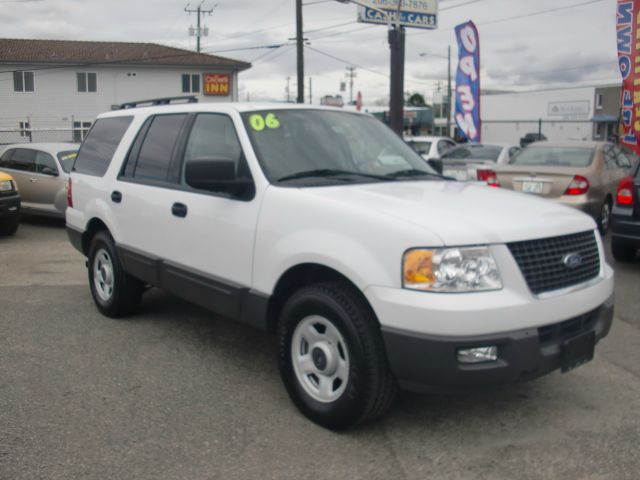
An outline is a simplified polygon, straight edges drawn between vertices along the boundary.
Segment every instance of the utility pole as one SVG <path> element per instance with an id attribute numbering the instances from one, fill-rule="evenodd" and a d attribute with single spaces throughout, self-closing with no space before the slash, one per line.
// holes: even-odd
<path id="1" fill-rule="evenodd" d="M 197 26 L 195 30 L 190 26 L 189 32 L 190 36 L 197 36 L 197 52 L 200 53 L 201 51 L 201 36 L 208 36 L 208 27 L 201 28 L 201 17 L 208 14 L 211 15 L 215 8 L 215 6 L 208 10 L 202 10 L 202 1 L 196 9 L 189 9 L 189 3 L 183 10 L 189 14 L 193 13 L 197 13 Z"/>
<path id="2" fill-rule="evenodd" d="M 296 34 L 297 56 L 297 103 L 304 103 L 304 56 L 303 47 L 304 49 L 303 40 L 303 27 L 302 4 L 302 0 L 296 0 Z"/>
<path id="3" fill-rule="evenodd" d="M 389 30 L 388 39 L 391 52 L 390 67 L 390 112 L 389 117 L 390 128 L 400 136 L 403 134 L 404 114 L 404 74 L 405 52 L 405 29 L 400 24 L 400 20 L 402 0 L 398 0 L 395 25 Z"/>
<path id="4" fill-rule="evenodd" d="M 352 66 L 348 66 L 350 67 L 346 67 L 347 72 L 345 77 L 349 80 L 350 90 L 349 104 L 353 104 L 353 94 L 354 78 L 358 75 L 355 73 L 356 69 L 356 68 Z"/>
<path id="5" fill-rule="evenodd" d="M 452 85 L 451 62 L 451 47 L 449 44 L 448 49 L 448 99 L 447 106 L 448 104 L 447 123 L 447 137 L 451 137 L 451 120 L 453 103 L 452 102 Z"/>

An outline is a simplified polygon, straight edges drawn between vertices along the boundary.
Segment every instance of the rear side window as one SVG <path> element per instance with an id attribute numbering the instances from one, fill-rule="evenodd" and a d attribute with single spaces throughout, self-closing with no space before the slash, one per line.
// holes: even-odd
<path id="1" fill-rule="evenodd" d="M 140 179 L 166 181 L 168 177 L 168 173 L 176 144 L 176 142 L 186 118 L 186 114 L 178 114 L 176 115 L 159 115 L 154 118 L 147 132 L 141 147 L 133 175 L 134 178 Z"/>
<path id="2" fill-rule="evenodd" d="M 94 176 L 103 176 L 106 172 L 111 162 L 113 155 L 126 131 L 132 121 L 133 117 L 129 116 L 125 117 L 117 117 L 100 119 L 95 122 L 84 141 L 78 153 L 74 168 L 76 172 Z"/>
<path id="3" fill-rule="evenodd" d="M 20 171 L 31 172 L 36 172 L 36 151 L 34 150 L 18 148 L 14 152 L 9 163 L 6 168 L 8 168 Z"/>

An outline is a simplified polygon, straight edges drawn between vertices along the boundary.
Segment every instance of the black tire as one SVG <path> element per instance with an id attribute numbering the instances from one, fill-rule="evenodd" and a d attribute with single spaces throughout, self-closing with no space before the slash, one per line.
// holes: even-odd
<path id="1" fill-rule="evenodd" d="M 634 261 L 637 249 L 634 247 L 627 244 L 621 242 L 615 239 L 612 239 L 611 247 L 613 256 L 616 261 L 621 262 L 629 262 Z"/>
<path id="2" fill-rule="evenodd" d="M 382 415 L 389 409 L 395 397 L 397 389 L 395 380 L 390 371 L 377 319 L 361 294 L 349 285 L 334 282 L 307 286 L 296 292 L 285 304 L 280 316 L 278 327 L 279 353 L 279 367 L 284 384 L 292 400 L 301 412 L 317 424 L 333 430 L 342 430 Z M 340 396 L 334 400 L 322 402 L 312 397 L 297 375 L 293 364 L 292 341 L 296 327 L 311 316 L 319 316 L 333 325 L 345 341 L 348 358 L 348 379 Z"/>
<path id="3" fill-rule="evenodd" d="M 606 235 L 610 227 L 611 221 L 612 202 L 610 198 L 607 198 L 602 205 L 599 214 L 597 221 L 598 230 L 603 237 Z"/>
<path id="4" fill-rule="evenodd" d="M 19 225 L 19 216 L 14 217 L 9 219 L 4 223 L 0 225 L 0 236 L 9 236 L 13 235 L 17 232 Z"/>
<path id="5" fill-rule="evenodd" d="M 124 270 L 113 240 L 107 231 L 100 231 L 92 237 L 88 260 L 88 277 L 92 296 L 97 307 L 102 314 L 112 318 L 120 318 L 134 313 L 140 302 L 144 287 L 143 283 L 127 274 Z M 111 295 L 106 295 L 104 284 L 95 276 L 96 260 L 98 256 L 110 259 L 111 267 L 110 283 L 111 287 Z"/>

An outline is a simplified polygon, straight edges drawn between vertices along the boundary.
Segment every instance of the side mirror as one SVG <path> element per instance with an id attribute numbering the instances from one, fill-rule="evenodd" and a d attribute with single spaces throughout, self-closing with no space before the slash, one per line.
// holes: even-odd
<path id="1" fill-rule="evenodd" d="M 197 158 L 186 163 L 185 170 L 185 180 L 188 185 L 196 189 L 217 192 L 227 193 L 231 195 L 244 197 L 253 195 L 253 181 L 248 178 L 238 178 L 236 174 L 236 162 L 227 158 Z"/>
<path id="2" fill-rule="evenodd" d="M 443 163 L 442 159 L 431 159 L 426 162 L 436 171 L 436 172 L 442 175 L 443 171 Z"/>
<path id="3" fill-rule="evenodd" d="M 40 172 L 40 173 L 51 176 L 59 176 L 59 173 L 54 169 L 50 167 L 43 167 Z"/>

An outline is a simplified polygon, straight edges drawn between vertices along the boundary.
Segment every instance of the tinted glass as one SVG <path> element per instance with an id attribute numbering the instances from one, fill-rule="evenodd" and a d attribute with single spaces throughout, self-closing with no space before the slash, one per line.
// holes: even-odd
<path id="1" fill-rule="evenodd" d="M 36 150 L 24 149 L 20 148 L 15 150 L 11 158 L 8 168 L 21 171 L 31 172 L 35 172 L 36 168 L 36 164 L 35 160 L 36 156 Z"/>
<path id="2" fill-rule="evenodd" d="M 201 114 L 197 116 L 189 136 L 185 152 L 185 164 L 190 161 L 201 158 L 223 158 L 233 160 L 236 164 L 236 169 L 238 176 L 250 176 L 234 126 L 230 118 L 224 115 L 208 114 Z"/>
<path id="3" fill-rule="evenodd" d="M 134 172 L 134 177 L 138 179 L 159 180 L 163 181 L 167 179 L 169 167 L 170 166 L 176 141 L 186 118 L 186 114 L 178 115 L 161 115 L 154 117 L 152 122 L 146 135 L 140 151 Z"/>
<path id="4" fill-rule="evenodd" d="M 473 159 L 493 161 L 497 161 L 503 147 L 496 146 L 474 145 L 468 145 L 466 146 L 459 146 L 448 151 L 442 156 L 442 159 Z"/>
<path id="5" fill-rule="evenodd" d="M 6 151 L 5 151 L 0 158 L 0 168 L 9 168 L 10 163 L 10 159 L 12 155 L 15 150 L 14 149 L 10 149 Z"/>
<path id="6" fill-rule="evenodd" d="M 295 175 L 306 175 L 315 171 L 347 172 L 350 177 L 339 179 L 320 173 L 305 181 L 317 185 L 331 184 L 336 185 L 397 179 L 403 172 L 410 171 L 413 179 L 425 180 L 435 173 L 417 153 L 392 131 L 381 122 L 372 117 L 353 113 L 315 110 L 296 110 L 248 111 L 242 114 L 246 127 L 262 168 L 268 179 L 273 182 L 286 181 L 281 179 Z"/>
<path id="7" fill-rule="evenodd" d="M 36 173 L 45 173 L 49 174 L 52 172 L 58 173 L 58 169 L 54 159 L 50 154 L 40 151 L 36 151 Z M 44 169 L 49 169 L 49 172 L 45 172 Z"/>
<path id="8" fill-rule="evenodd" d="M 587 167 L 592 163 L 595 150 L 593 148 L 581 147 L 547 147 L 535 148 L 529 147 L 524 149 L 513 159 L 511 163 L 517 165 L 559 166 L 580 167 Z"/>
<path id="9" fill-rule="evenodd" d="M 113 156 L 124 134 L 132 121 L 133 117 L 128 116 L 124 117 L 116 117 L 100 119 L 96 121 L 87 136 L 78 153 L 74 168 L 76 172 L 97 176 L 103 176 L 106 172 L 109 166 Z"/>
<path id="10" fill-rule="evenodd" d="M 62 151 L 57 154 L 60 164 L 64 172 L 69 173 L 71 170 L 77 156 L 77 150 L 69 150 L 67 151 Z"/>
<path id="11" fill-rule="evenodd" d="M 450 142 L 444 141 L 440 141 L 437 146 L 438 152 L 441 156 L 443 154 L 451 148 L 452 148 L 452 144 Z"/>

